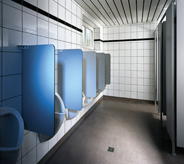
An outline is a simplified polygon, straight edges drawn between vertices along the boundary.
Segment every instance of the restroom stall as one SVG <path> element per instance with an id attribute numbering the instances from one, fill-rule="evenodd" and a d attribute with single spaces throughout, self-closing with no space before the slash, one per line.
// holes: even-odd
<path id="1" fill-rule="evenodd" d="M 176 55 L 177 53 L 176 62 L 176 78 L 177 76 L 176 83 L 176 106 L 176 126 L 176 145 L 179 147 L 184 147 L 184 104 L 183 106 L 184 98 L 184 23 L 183 19 L 184 13 L 184 1 L 177 1 L 176 16 L 177 17 L 176 24 L 177 22 L 176 31 L 176 39 L 177 37 L 176 44 Z"/>
<path id="2" fill-rule="evenodd" d="M 157 40 L 158 52 L 157 50 L 158 54 L 158 73 L 159 71 L 158 78 L 158 110 L 161 115 L 163 107 L 162 101 L 163 97 L 163 90 L 162 92 L 163 88 L 163 67 L 162 69 L 163 64 L 163 60 L 162 45 L 162 22 L 160 22 L 158 26 L 158 36 Z M 162 117 L 161 118 L 162 120 Z"/>
<path id="3" fill-rule="evenodd" d="M 184 25 L 183 20 L 184 10 L 183 12 L 184 1 L 177 1 L 176 3 L 172 2 L 166 12 L 166 21 L 162 22 L 158 25 L 158 34 L 161 39 L 162 43 L 158 44 L 162 47 L 162 50 L 159 50 L 159 63 L 158 61 L 159 67 L 159 95 L 159 99 L 158 103 L 159 111 L 165 115 L 166 115 L 166 122 L 167 136 L 172 142 L 172 155 L 175 155 L 175 150 L 176 146 L 179 147 L 184 147 L 184 127 L 183 129 L 184 121 L 184 110 L 183 106 L 184 88 L 184 72 L 183 74 L 184 66 L 184 45 L 183 47 L 184 39 L 184 33 L 183 29 Z"/>

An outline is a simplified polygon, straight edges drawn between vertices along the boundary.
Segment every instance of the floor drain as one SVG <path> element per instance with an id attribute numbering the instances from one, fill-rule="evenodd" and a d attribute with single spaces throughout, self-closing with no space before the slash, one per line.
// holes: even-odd
<path id="1" fill-rule="evenodd" d="M 136 102 L 137 105 L 142 105 L 142 102 Z"/>
<path id="2" fill-rule="evenodd" d="M 114 148 L 110 147 L 108 149 L 109 152 L 114 152 Z"/>

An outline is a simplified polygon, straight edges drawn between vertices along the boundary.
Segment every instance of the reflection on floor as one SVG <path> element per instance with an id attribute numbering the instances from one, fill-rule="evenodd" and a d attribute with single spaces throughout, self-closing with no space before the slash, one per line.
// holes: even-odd
<path id="1" fill-rule="evenodd" d="M 76 129 L 68 139 L 61 145 L 57 151 L 47 163 L 48 164 L 176 164 L 180 164 L 184 163 L 184 149 L 178 148 L 176 150 L 177 156 L 173 156 L 170 154 L 171 150 L 171 142 L 165 139 L 166 133 L 165 124 L 165 118 L 162 124 L 160 124 L 157 106 L 154 106 L 152 102 L 127 99 L 113 98 L 105 97 L 100 103 L 80 125 Z M 109 147 L 114 148 L 114 152 L 107 151 Z M 136 103 L 141 102 L 143 103 Z"/>

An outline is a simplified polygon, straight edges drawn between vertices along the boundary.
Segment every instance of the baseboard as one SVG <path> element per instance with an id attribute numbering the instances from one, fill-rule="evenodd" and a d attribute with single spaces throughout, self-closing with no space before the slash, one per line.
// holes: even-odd
<path id="1" fill-rule="evenodd" d="M 153 104 L 155 103 L 155 101 L 149 100 L 138 99 L 128 98 L 120 97 L 110 96 L 104 95 L 103 97 L 104 99 L 107 98 L 111 99 L 115 100 L 113 99 L 120 100 L 128 100 L 132 101 L 130 100 L 134 101 L 143 102 L 147 102 Z"/>

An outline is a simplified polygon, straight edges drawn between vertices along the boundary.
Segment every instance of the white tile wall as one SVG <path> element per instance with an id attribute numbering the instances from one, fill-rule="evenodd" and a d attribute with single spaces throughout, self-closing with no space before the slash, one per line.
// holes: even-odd
<path id="1" fill-rule="evenodd" d="M 0 106 L 8 106 L 16 108 L 21 114 L 22 110 L 21 103 L 22 105 L 21 96 L 22 93 L 21 88 L 21 75 L 22 77 L 21 66 L 20 53 L 21 51 L 16 45 L 20 45 L 54 44 L 55 48 L 64 49 L 78 48 L 81 49 L 82 33 L 75 30 L 38 13 L 20 5 L 10 0 L 1 0 L 0 5 L 0 63 L 3 62 L 3 65 L 0 65 Z M 69 121 L 64 122 L 56 135 L 49 141 L 43 143 L 39 143 L 38 134 L 25 130 L 23 143 L 21 149 L 17 163 L 18 164 L 35 164 L 39 162 L 45 155 L 66 133 L 71 127 L 75 125 L 78 120 L 83 116 L 83 114 L 89 110 L 91 106 L 103 96 L 102 92 L 91 104 L 80 112 L 77 117 Z M 26 1 L 51 14 L 58 17 L 63 20 L 81 29 L 82 29 L 83 18 L 82 14 L 87 13 L 73 0 L 55 0 L 57 1 L 49 0 L 26 0 Z M 87 14 L 86 16 L 92 20 L 94 19 Z M 55 87 L 57 91 L 57 78 Z M 57 73 L 57 66 L 56 71 Z"/>
<path id="2" fill-rule="evenodd" d="M 144 40 L 146 41 L 137 41 L 115 42 L 103 42 L 103 51 L 111 54 L 111 85 L 106 87 L 106 91 L 103 93 L 106 95 L 118 97 L 124 97 L 129 98 L 150 100 L 154 100 L 154 41 Z M 120 26 L 108 27 L 103 27 L 103 40 L 110 40 L 121 39 L 119 40 L 127 39 L 150 38 L 154 38 L 153 34 L 157 24 L 155 23 L 146 23 L 144 24 L 136 24 Z"/>

